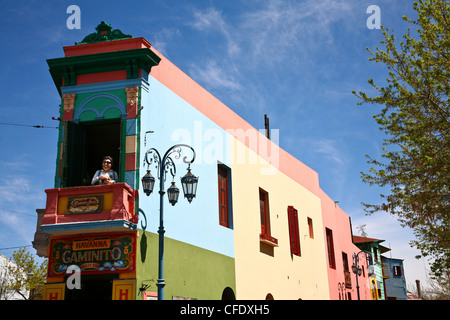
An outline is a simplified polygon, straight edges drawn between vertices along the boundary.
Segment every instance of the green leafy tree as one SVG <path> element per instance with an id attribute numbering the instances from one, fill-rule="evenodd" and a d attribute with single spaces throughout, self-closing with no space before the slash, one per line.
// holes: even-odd
<path id="1" fill-rule="evenodd" d="M 396 216 L 403 226 L 412 227 L 417 239 L 410 244 L 420 249 L 422 256 L 427 256 L 431 264 L 431 276 L 442 277 L 449 273 L 450 261 L 449 209 L 450 195 L 450 141 L 449 137 L 450 45 L 449 33 L 450 29 L 450 2 L 441 0 L 421 0 L 413 4 L 418 17 L 414 20 L 404 16 L 403 20 L 412 25 L 416 36 L 412 37 L 410 28 L 399 42 L 388 28 L 382 27 L 384 39 L 381 43 L 383 48 L 376 47 L 376 51 L 368 50 L 372 57 L 368 60 L 383 64 L 387 67 L 388 77 L 383 85 L 376 84 L 371 78 L 368 82 L 378 94 L 371 98 L 365 92 L 354 93 L 360 100 L 359 105 L 366 103 L 383 105 L 381 111 L 373 117 L 380 127 L 386 134 L 383 144 L 381 159 L 374 159 L 367 155 L 368 162 L 372 167 L 367 173 L 362 172 L 363 182 L 389 189 L 389 195 L 381 195 L 381 204 L 363 204 L 367 213 L 385 211 Z"/>
<path id="2" fill-rule="evenodd" d="M 5 287 L 6 289 L 13 290 L 19 294 L 25 299 L 33 300 L 36 299 L 40 299 L 42 295 L 43 285 L 46 282 L 47 258 L 40 264 L 36 262 L 33 255 L 24 248 L 21 248 L 13 253 L 12 260 L 16 263 L 10 265 L 7 267 L 8 273 L 8 281 Z"/>

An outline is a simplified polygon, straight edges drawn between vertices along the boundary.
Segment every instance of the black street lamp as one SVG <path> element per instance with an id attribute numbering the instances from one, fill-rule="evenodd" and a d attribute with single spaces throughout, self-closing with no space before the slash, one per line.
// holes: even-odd
<path id="1" fill-rule="evenodd" d="M 371 256 L 371 253 L 367 251 L 363 250 L 362 250 L 357 253 L 358 254 L 353 253 L 353 261 L 352 270 L 355 275 L 356 275 L 357 291 L 358 300 L 360 300 L 359 283 L 358 279 L 359 277 L 362 273 L 362 269 L 359 265 L 359 254 L 362 253 L 369 254 L 367 255 Z"/>
<path id="2" fill-rule="evenodd" d="M 196 192 L 198 180 L 198 177 L 194 176 L 191 172 L 190 165 L 188 168 L 188 172 L 185 176 L 181 178 L 181 181 L 185 198 L 187 198 L 189 202 L 190 204 L 192 200 L 196 195 Z"/>
<path id="3" fill-rule="evenodd" d="M 191 160 L 187 160 L 187 156 L 183 157 L 183 162 L 188 164 L 188 172 L 185 176 L 181 178 L 181 182 L 184 195 L 190 203 L 196 194 L 198 178 L 191 173 L 190 164 L 194 162 L 195 158 L 195 152 L 193 148 L 188 145 L 182 144 L 177 144 L 168 149 L 162 158 L 157 150 L 154 148 L 149 149 L 145 154 L 144 160 L 147 165 L 147 172 L 142 178 L 142 184 L 144 193 L 148 196 L 153 192 L 154 185 L 156 180 L 151 174 L 149 168 L 153 162 L 157 170 L 157 178 L 159 179 L 160 209 L 160 225 L 158 230 L 159 238 L 159 254 L 158 277 L 157 283 L 158 291 L 158 300 L 163 300 L 165 283 L 163 276 L 164 267 L 164 235 L 163 210 L 164 182 L 169 171 L 173 179 L 176 174 L 176 167 L 174 162 L 172 156 L 176 159 L 180 158 L 183 148 L 189 148 L 193 155 Z M 180 191 L 176 186 L 173 180 L 171 186 L 167 189 L 168 199 L 173 206 L 177 203 Z"/>

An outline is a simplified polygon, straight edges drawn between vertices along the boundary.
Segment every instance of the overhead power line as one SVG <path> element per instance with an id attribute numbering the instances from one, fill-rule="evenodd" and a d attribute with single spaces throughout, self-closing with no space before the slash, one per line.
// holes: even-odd
<path id="1" fill-rule="evenodd" d="M 0 211 L 5 211 L 17 214 L 25 215 L 35 217 L 37 216 L 32 214 L 20 212 L 7 209 L 1 208 L 0 207 Z"/>
<path id="2" fill-rule="evenodd" d="M 47 128 L 53 129 L 57 129 L 60 127 L 50 127 L 39 125 L 30 125 L 24 124 L 8 123 L 0 122 L 0 125 L 5 125 L 16 126 L 29 127 L 38 128 L 42 128 L 49 129 Z"/>
<path id="3" fill-rule="evenodd" d="M 12 247 L 6 248 L 0 248 L 0 250 L 6 250 L 19 248 L 30 247 L 33 245 L 25 245 L 23 246 Z"/>

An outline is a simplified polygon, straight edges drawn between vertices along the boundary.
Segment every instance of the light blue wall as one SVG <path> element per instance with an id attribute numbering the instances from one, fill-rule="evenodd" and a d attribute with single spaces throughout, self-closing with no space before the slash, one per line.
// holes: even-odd
<path id="1" fill-rule="evenodd" d="M 144 163 L 144 153 L 151 148 L 156 148 L 160 153 L 162 157 L 169 148 L 178 143 L 185 143 L 192 146 L 197 154 L 195 162 L 191 165 L 192 173 L 199 177 L 197 196 L 193 199 L 191 204 L 184 198 L 180 180 L 187 172 L 187 165 L 177 160 L 175 182 L 180 191 L 179 202 L 174 206 L 170 205 L 165 194 L 164 199 L 164 218 L 165 236 L 234 258 L 234 239 L 233 230 L 219 225 L 218 205 L 218 184 L 217 165 L 218 161 L 231 167 L 229 163 L 228 144 L 228 134 L 198 111 L 154 78 L 149 76 L 149 86 L 148 91 L 142 90 L 141 103 L 143 107 L 141 111 L 140 158 L 140 174 L 141 178 L 146 172 L 146 167 Z M 147 218 L 147 231 L 157 233 L 159 225 L 159 179 L 155 184 L 154 192 L 148 197 L 143 193 L 141 184 L 139 188 L 139 206 L 144 212 Z M 172 178 L 169 173 L 165 185 L 166 190 L 171 185 Z M 184 149 L 181 157 L 186 156 L 191 157 L 190 150 Z M 156 177 L 157 173 L 154 164 L 151 168 L 152 175 Z M 145 224 L 142 214 L 138 226 L 141 229 L 141 220 Z M 152 130 L 154 133 L 145 133 Z"/>
<path id="2" fill-rule="evenodd" d="M 384 258 L 382 264 L 387 265 L 387 269 L 389 273 L 389 278 L 386 278 L 385 281 L 386 291 L 387 297 L 395 297 L 399 300 L 407 300 L 407 296 L 406 281 L 404 273 L 403 262 L 401 259 L 388 258 Z M 400 266 L 402 271 L 401 276 L 394 276 L 394 266 Z"/>

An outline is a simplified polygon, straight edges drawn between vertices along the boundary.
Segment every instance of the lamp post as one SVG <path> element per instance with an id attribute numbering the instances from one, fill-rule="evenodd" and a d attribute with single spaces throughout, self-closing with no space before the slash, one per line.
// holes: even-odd
<path id="1" fill-rule="evenodd" d="M 359 283 L 358 279 L 362 272 L 362 268 L 359 265 L 359 254 L 364 252 L 370 256 L 371 255 L 370 252 L 363 250 L 362 250 L 357 253 L 358 254 L 353 253 L 353 263 L 352 268 L 353 274 L 354 272 L 356 276 L 357 292 L 358 300 L 360 300 Z"/>
<path id="2" fill-rule="evenodd" d="M 190 161 L 187 156 L 183 156 L 183 162 L 188 164 L 188 172 L 181 180 L 183 191 L 190 204 L 192 200 L 196 195 L 198 178 L 191 173 L 190 164 L 194 162 L 195 158 L 195 152 L 193 148 L 184 144 L 177 144 L 168 149 L 162 158 L 159 152 L 154 148 L 149 149 L 145 154 L 144 160 L 147 165 L 147 172 L 142 178 L 143 191 L 148 196 L 152 193 L 155 182 L 155 178 L 151 174 L 149 167 L 154 162 L 157 170 L 157 177 L 159 181 L 160 207 L 160 223 L 158 231 L 159 237 L 158 278 L 157 282 L 158 292 L 158 300 L 163 300 L 165 283 L 163 275 L 164 269 L 164 234 L 163 207 L 164 189 L 164 184 L 168 171 L 172 176 L 172 185 L 167 189 L 168 199 L 173 206 L 177 203 L 180 190 L 176 186 L 174 180 L 176 173 L 176 167 L 172 158 L 180 159 L 183 148 L 187 148 L 191 150 L 193 155 Z"/>

